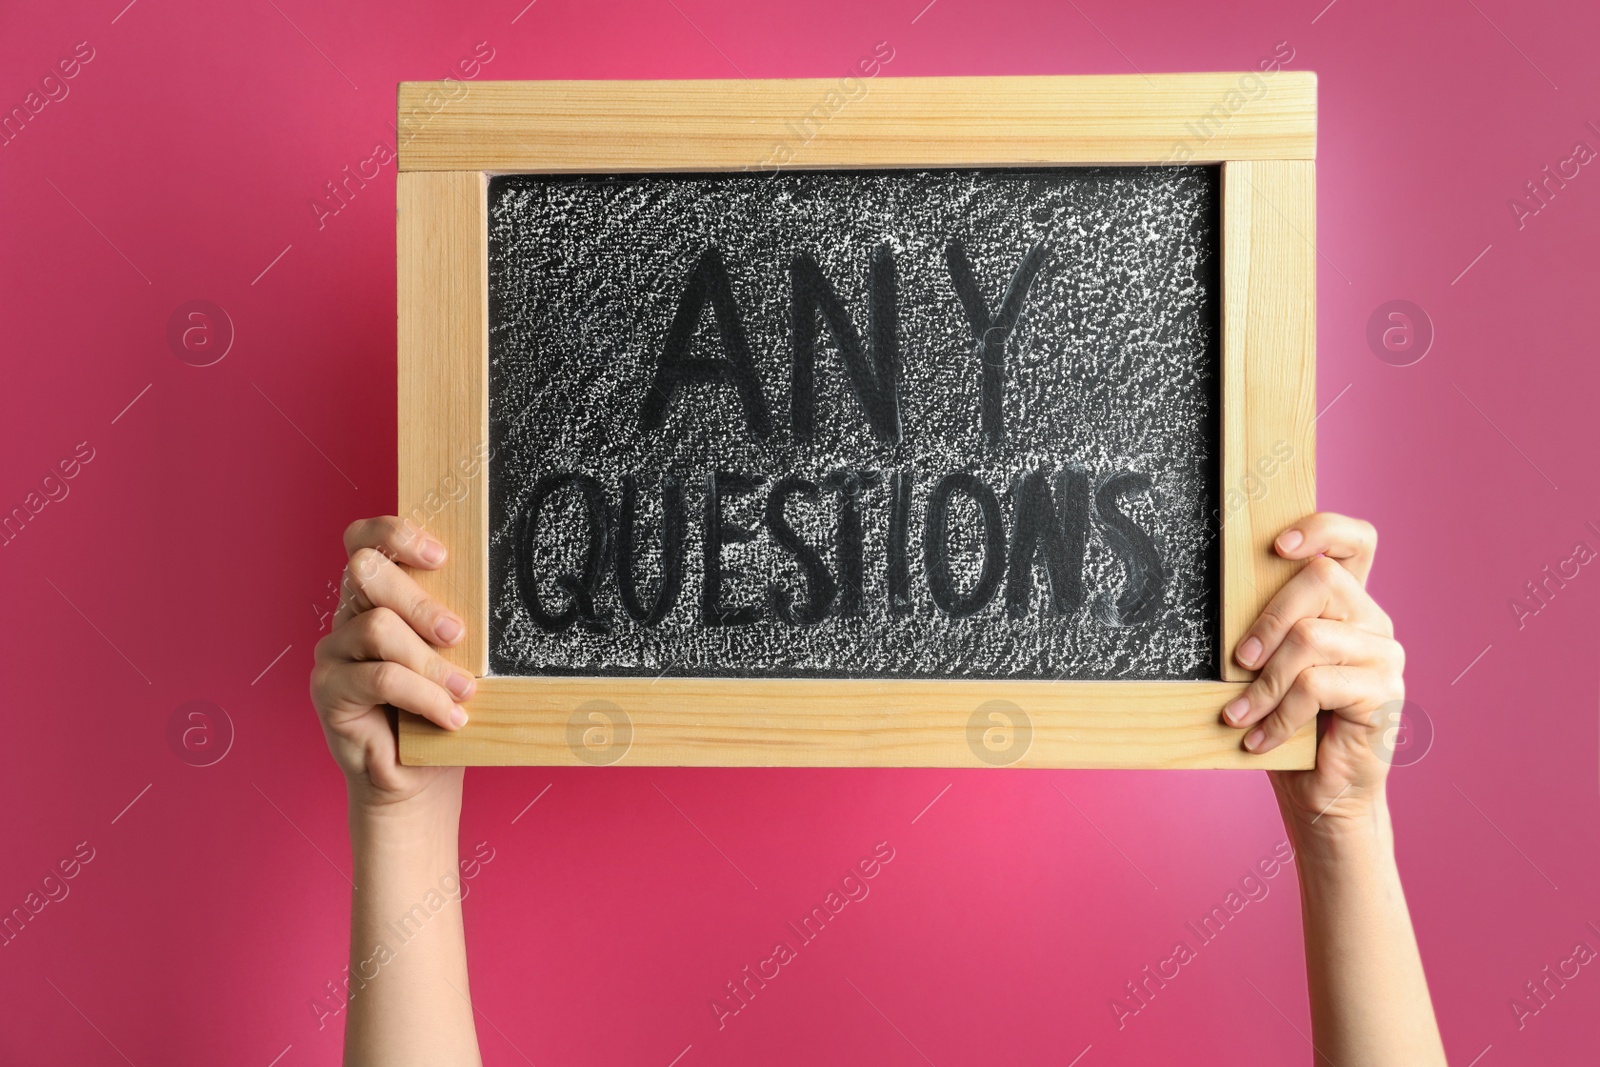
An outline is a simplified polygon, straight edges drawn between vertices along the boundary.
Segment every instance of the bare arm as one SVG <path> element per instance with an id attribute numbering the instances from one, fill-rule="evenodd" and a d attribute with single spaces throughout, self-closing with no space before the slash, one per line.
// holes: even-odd
<path id="1" fill-rule="evenodd" d="M 1388 810 L 1381 803 L 1363 824 L 1300 835 L 1297 852 L 1314 1039 L 1321 1062 L 1353 1067 L 1368 1064 L 1446 1064 L 1418 948 L 1396 866 Z"/>
<path id="2" fill-rule="evenodd" d="M 422 567 L 438 566 L 443 548 L 388 518 L 353 524 L 344 538 L 351 557 L 333 630 L 318 646 L 311 690 L 330 749 L 346 775 L 354 863 L 345 1064 L 391 1067 L 470 1067 L 480 1064 L 468 983 L 461 901 L 458 836 L 463 774 L 460 768 L 404 767 L 399 762 L 391 706 L 422 715 L 449 730 L 466 721 L 457 701 L 471 696 L 473 679 L 446 663 L 434 650 L 460 641 L 461 621 L 430 600 L 392 560 Z"/>
<path id="3" fill-rule="evenodd" d="M 1309 560 L 1305 568 L 1278 593 L 1235 651 L 1240 664 L 1261 670 L 1240 701 L 1224 709 L 1224 721 L 1244 731 L 1244 746 L 1252 752 L 1268 752 L 1323 713 L 1324 721 L 1315 770 L 1273 773 L 1272 780 L 1295 853 L 1300 882 L 1315 1062 L 1348 1067 L 1406 1064 L 1410 1067 L 1443 1067 L 1446 1061 L 1398 871 L 1385 785 L 1393 751 L 1393 731 L 1404 694 L 1404 655 L 1390 620 L 1365 590 L 1377 538 L 1370 524 L 1322 512 L 1302 520 L 1279 537 L 1276 549 L 1284 558 Z"/>

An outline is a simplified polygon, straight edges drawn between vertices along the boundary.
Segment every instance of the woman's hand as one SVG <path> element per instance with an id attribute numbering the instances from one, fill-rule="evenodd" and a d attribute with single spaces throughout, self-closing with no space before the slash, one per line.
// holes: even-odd
<path id="1" fill-rule="evenodd" d="M 1404 698 L 1404 650 L 1394 638 L 1393 622 L 1364 589 L 1376 548 L 1376 532 L 1369 523 L 1330 513 L 1317 513 L 1298 522 L 1278 536 L 1274 547 L 1282 558 L 1309 561 L 1273 598 L 1233 652 L 1238 664 L 1261 671 L 1242 696 L 1224 708 L 1223 721 L 1244 731 L 1244 748 L 1257 753 L 1271 751 L 1323 712 L 1330 712 L 1318 743 L 1316 768 L 1306 771 L 1273 773 L 1272 778 L 1286 822 L 1295 836 L 1368 822 L 1384 805 L 1384 784 L 1392 758 L 1393 718 Z"/>
<path id="2" fill-rule="evenodd" d="M 392 516 L 352 522 L 343 535 L 349 559 L 341 585 L 340 603 L 331 632 L 317 644 L 310 689 L 331 752 L 347 776 L 352 802 L 376 806 L 413 799 L 444 778 L 452 778 L 459 796 L 460 769 L 402 766 L 398 760 L 396 708 L 417 714 L 447 729 L 458 729 L 467 719 L 459 703 L 470 697 L 476 685 L 472 675 L 446 662 L 434 649 L 457 645 L 464 633 L 464 622 L 427 596 L 398 563 L 424 569 L 438 568 L 446 557 L 443 545 Z"/>
<path id="3" fill-rule="evenodd" d="M 349 791 L 353 878 L 350 971 L 363 977 L 361 995 L 349 997 L 345 1042 L 345 1064 L 479 1064 L 468 983 L 460 892 L 458 842 L 463 776 L 462 768 L 402 766 L 398 760 L 396 709 L 415 713 L 447 729 L 458 729 L 467 719 L 458 702 L 470 697 L 476 684 L 470 674 L 446 662 L 436 650 L 460 643 L 465 623 L 426 595 L 399 564 L 430 570 L 444 563 L 445 546 L 395 517 L 381 517 L 352 523 L 343 536 L 348 558 L 332 632 L 318 643 L 310 688 L 330 750 L 345 773 Z M 455 885 L 398 956 L 377 954 L 393 936 L 393 917 Z"/>
<path id="4" fill-rule="evenodd" d="M 1370 523 L 1320 512 L 1299 521 L 1279 535 L 1274 545 L 1282 558 L 1309 561 L 1271 601 L 1233 652 L 1238 663 L 1261 672 L 1240 697 L 1224 709 L 1224 720 L 1244 731 L 1244 747 L 1253 752 L 1267 752 L 1325 712 L 1314 770 L 1272 772 L 1272 780 L 1292 843 L 1300 886 L 1314 1047 L 1319 1063 L 1445 1066 L 1445 1057 L 1399 875 L 1385 790 L 1398 714 L 1403 702 L 1404 651 L 1394 639 L 1392 621 L 1365 591 L 1377 538 Z"/>

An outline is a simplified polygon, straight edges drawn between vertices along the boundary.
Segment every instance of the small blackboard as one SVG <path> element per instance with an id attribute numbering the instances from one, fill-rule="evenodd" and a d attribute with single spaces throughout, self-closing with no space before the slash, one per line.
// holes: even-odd
<path id="1" fill-rule="evenodd" d="M 1219 678 L 1220 168 L 1137 166 L 584 176 L 510 175 L 488 181 L 489 664 L 493 674 L 761 678 L 1197 679 Z"/>
<path id="2" fill-rule="evenodd" d="M 1309 768 L 1317 742 L 1311 725 L 1268 754 L 1248 754 L 1220 713 L 1255 677 L 1231 653 L 1297 567 L 1273 552 L 1273 538 L 1315 508 L 1316 76 L 1310 72 L 877 78 L 846 95 L 835 79 L 475 82 L 464 95 L 436 83 L 402 83 L 397 177 L 398 515 L 450 549 L 441 567 L 412 572 L 421 589 L 465 620 L 465 635 L 439 656 L 479 679 L 459 730 L 400 715 L 400 759 L 410 765 Z"/>

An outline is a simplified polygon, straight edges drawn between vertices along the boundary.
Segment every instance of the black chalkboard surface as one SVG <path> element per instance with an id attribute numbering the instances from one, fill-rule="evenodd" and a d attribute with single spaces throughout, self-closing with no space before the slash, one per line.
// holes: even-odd
<path id="1" fill-rule="evenodd" d="M 493 177 L 489 186 L 490 666 L 494 674 L 1029 679 L 1205 679 L 1219 676 L 1219 180 L 1214 166 L 1044 169 Z"/>

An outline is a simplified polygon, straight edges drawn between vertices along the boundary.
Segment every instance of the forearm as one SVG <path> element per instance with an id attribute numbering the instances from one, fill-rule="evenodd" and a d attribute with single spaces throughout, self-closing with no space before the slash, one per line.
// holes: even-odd
<path id="1" fill-rule="evenodd" d="M 424 803 L 409 802 L 387 806 L 368 805 L 353 793 L 350 808 L 350 829 L 354 861 L 350 962 L 352 995 L 349 1002 L 345 1044 L 345 1065 L 453 1067 L 480 1064 L 468 985 L 458 861 L 460 771 L 453 783 L 437 782 Z"/>
<path id="2" fill-rule="evenodd" d="M 1295 833 L 1316 1062 L 1344 1067 L 1384 1067 L 1395 1064 L 1423 1067 L 1446 1062 L 1395 860 L 1392 827 L 1387 807 L 1380 799 L 1369 818 L 1350 825 L 1309 825 Z"/>

